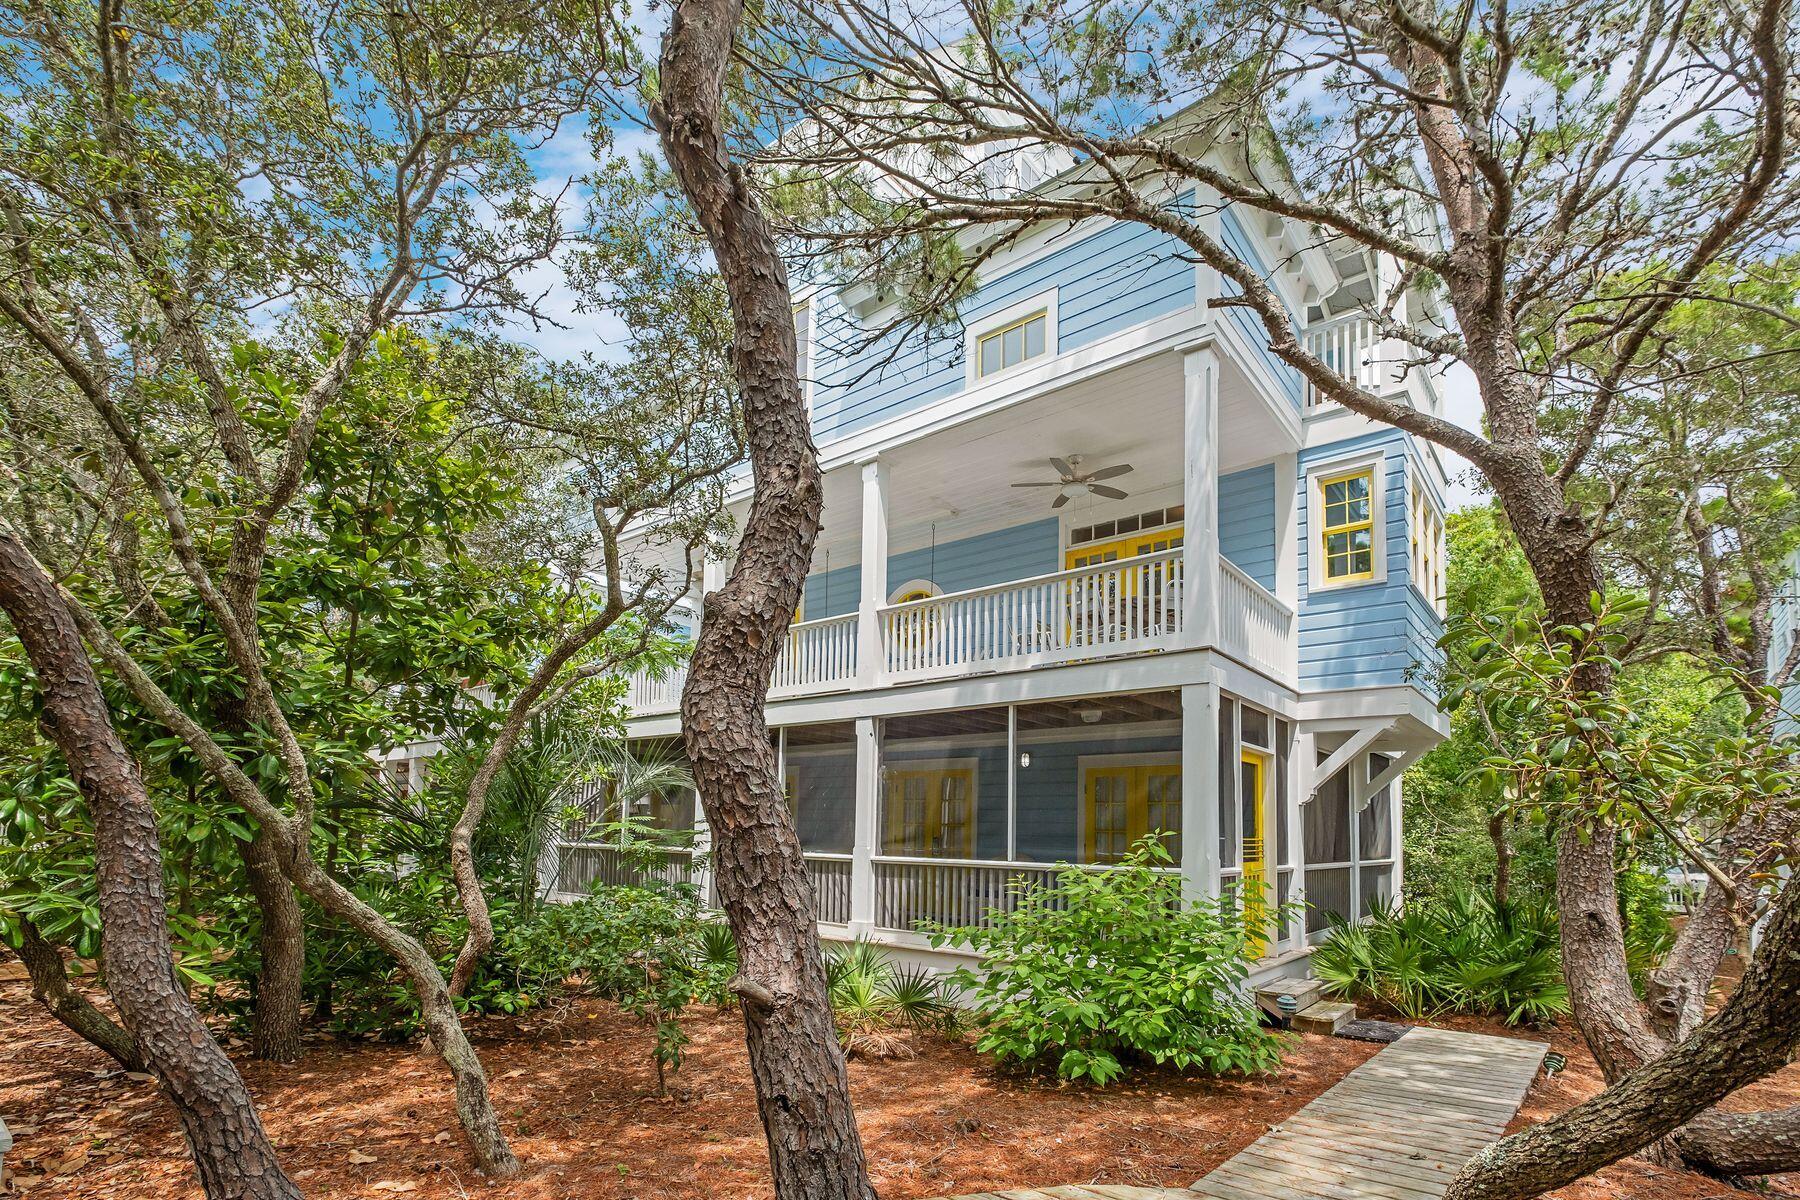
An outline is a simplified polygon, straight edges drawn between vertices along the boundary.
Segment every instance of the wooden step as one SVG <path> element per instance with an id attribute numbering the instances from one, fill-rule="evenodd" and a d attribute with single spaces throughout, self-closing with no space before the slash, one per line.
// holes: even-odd
<path id="1" fill-rule="evenodd" d="M 1292 1026 L 1296 1031 L 1331 1036 L 1346 1024 L 1356 1018 L 1356 1009 L 1353 1003 L 1334 1001 L 1318 1001 L 1300 1011 L 1293 1019 Z"/>
<path id="2" fill-rule="evenodd" d="M 1256 993 L 1257 1003 L 1264 1011 L 1277 1018 L 1285 1018 L 1306 1008 L 1324 998 L 1324 984 L 1319 980 L 1308 978 L 1287 978 L 1273 981 L 1259 988 Z M 1279 1000 L 1285 996 L 1290 997 L 1296 1002 L 1292 1008 L 1284 1012 Z"/>

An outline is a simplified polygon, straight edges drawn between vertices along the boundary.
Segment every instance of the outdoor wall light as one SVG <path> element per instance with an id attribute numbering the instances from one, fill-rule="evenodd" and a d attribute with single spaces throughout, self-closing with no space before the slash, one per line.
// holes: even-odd
<path id="1" fill-rule="evenodd" d="M 1029 768 L 1031 761 L 1031 756 L 1029 751 L 1020 752 L 1019 759 L 1019 764 L 1020 768 Z"/>

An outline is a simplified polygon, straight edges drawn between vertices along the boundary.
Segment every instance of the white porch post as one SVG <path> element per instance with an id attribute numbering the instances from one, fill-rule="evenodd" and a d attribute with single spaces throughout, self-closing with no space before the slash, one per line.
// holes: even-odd
<path id="1" fill-rule="evenodd" d="M 879 800 L 881 783 L 877 721 L 872 717 L 858 717 L 855 722 L 855 744 L 856 748 L 854 834 L 852 855 L 850 930 L 853 936 L 866 935 L 873 929 L 875 917 L 875 887 L 873 859 L 878 845 Z"/>
<path id="2" fill-rule="evenodd" d="M 888 526 L 887 521 L 887 467 L 877 456 L 860 460 L 862 479 L 860 591 L 858 614 L 858 641 L 857 680 L 860 687 L 875 686 L 883 673 L 885 658 L 879 612 L 887 597 Z"/>
<path id="3" fill-rule="evenodd" d="M 1216 682 L 1182 686 L 1182 814 L 1181 863 L 1183 899 L 1218 896 L 1220 888 L 1218 779 L 1220 690 Z"/>
<path id="4" fill-rule="evenodd" d="M 1184 358 L 1184 490 L 1185 522 L 1183 584 L 1183 643 L 1189 646 L 1217 645 L 1219 632 L 1218 441 L 1218 362 L 1212 349 L 1190 351 Z"/>

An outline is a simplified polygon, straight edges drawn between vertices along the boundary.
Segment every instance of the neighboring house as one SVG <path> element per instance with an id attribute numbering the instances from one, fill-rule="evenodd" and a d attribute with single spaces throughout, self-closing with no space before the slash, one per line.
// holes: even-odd
<path id="1" fill-rule="evenodd" d="M 1446 734 L 1432 685 L 1444 582 L 1444 468 L 1433 446 L 1323 401 L 1271 353 L 1246 309 L 1206 307 L 1221 285 L 1165 236 L 1136 225 L 1096 220 L 1045 230 L 998 254 L 960 310 L 961 326 L 863 345 L 893 314 L 867 284 L 801 290 L 796 322 L 824 480 L 824 518 L 802 604 L 775 671 L 767 714 L 806 855 L 823 934 L 923 949 L 917 922 L 978 923 L 1014 880 L 1047 878 L 1057 862 L 1110 864 L 1145 834 L 1163 830 L 1189 895 L 1254 889 L 1257 903 L 1306 899 L 1311 913 L 1268 947 L 1270 964 L 1292 962 L 1336 917 L 1354 917 L 1400 893 L 1400 772 Z M 1241 209 L 1204 217 L 1237 253 L 1263 266 L 1311 348 L 1386 397 L 1441 413 L 1435 386 L 1357 310 L 1394 286 L 1392 266 Z M 632 680 L 629 732 L 634 739 L 677 739 L 681 677 Z M 565 891 L 613 873 L 606 847 L 565 847 Z M 709 562 L 702 587 L 719 587 L 727 566 Z M 751 496 L 747 474 L 731 499 L 740 516 Z"/>

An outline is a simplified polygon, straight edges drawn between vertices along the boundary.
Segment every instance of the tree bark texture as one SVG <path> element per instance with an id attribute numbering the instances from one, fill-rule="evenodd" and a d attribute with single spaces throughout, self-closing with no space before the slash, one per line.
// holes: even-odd
<path id="1" fill-rule="evenodd" d="M 131 1035 L 87 999 L 70 981 L 61 950 L 44 938 L 31 920 L 20 918 L 21 939 L 19 953 L 30 978 L 33 996 L 58 1020 L 75 1033 L 110 1056 L 126 1070 L 141 1072 L 147 1067 Z"/>
<path id="2" fill-rule="evenodd" d="M 800 596 L 820 522 L 821 479 L 796 365 L 791 295 L 779 249 L 740 169 L 731 161 L 723 126 L 721 93 L 741 14 L 741 0 L 678 0 L 661 52 L 661 95 L 652 111 L 666 153 L 707 235 L 730 297 L 735 333 L 732 355 L 743 407 L 755 488 L 736 563 L 724 587 L 705 598 L 702 623 L 682 701 L 684 737 L 713 838 L 713 862 L 720 898 L 739 945 L 740 974 L 733 984 L 745 1014 L 748 1048 L 776 1191 L 783 1200 L 869 1200 L 873 1197 L 830 1003 L 801 849 L 783 800 L 763 711 L 775 657 Z"/>
<path id="3" fill-rule="evenodd" d="M 35 669 L 45 701 L 46 721 L 91 811 L 108 981 L 125 1026 L 175 1106 L 206 1194 L 216 1200 L 299 1198 L 300 1192 L 280 1166 L 243 1080 L 205 1026 L 178 981 L 172 963 L 159 840 L 151 803 L 135 764 L 118 737 L 76 625 L 51 580 L 11 531 L 0 527 L 0 600 Z"/>
<path id="4" fill-rule="evenodd" d="M 1667 1053 L 1635 1069 L 1599 1095 L 1549 1121 L 1487 1147 L 1465 1166 L 1446 1194 L 1446 1200 L 1522 1200 L 1562 1186 L 1667 1137 L 1737 1089 L 1787 1065 L 1800 1045 L 1800 1027 L 1793 1020 L 1793 997 L 1800 994 L 1800 890 L 1789 888 L 1782 894 L 1765 937 L 1737 989 L 1715 1015 Z M 1785 1113 L 1707 1117 L 1717 1135 L 1731 1130 L 1746 1164 L 1761 1154 L 1772 1163 L 1779 1151 L 1800 1145 L 1792 1109 Z M 1686 1131 L 1677 1135 L 1678 1145 L 1688 1140 Z"/>
<path id="5" fill-rule="evenodd" d="M 260 916 L 259 951 L 261 970 L 258 979 L 252 1030 L 253 1054 L 259 1059 L 281 1063 L 297 1062 L 301 1053 L 302 997 L 305 957 L 305 931 L 302 911 L 293 885 L 282 870 L 273 842 L 267 834 L 260 831 L 250 842 L 240 845 L 242 860 Z"/>

